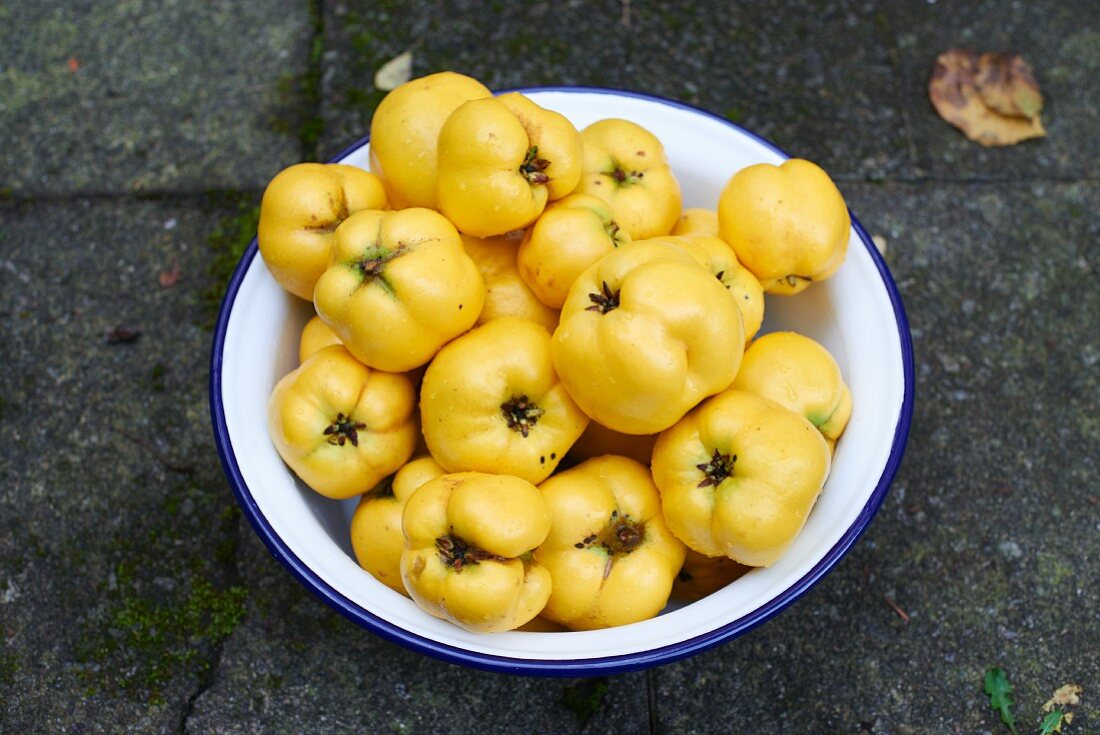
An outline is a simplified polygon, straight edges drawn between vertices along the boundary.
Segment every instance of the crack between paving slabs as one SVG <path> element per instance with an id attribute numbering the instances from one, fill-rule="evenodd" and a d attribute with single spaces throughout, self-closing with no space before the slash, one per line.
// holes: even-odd
<path id="1" fill-rule="evenodd" d="M 319 86 L 322 69 L 324 0 L 309 0 L 309 11 L 310 32 L 307 66 L 315 88 L 311 90 L 306 102 L 311 108 L 309 112 L 316 119 L 320 119 L 322 101 Z M 181 735 L 188 733 L 189 720 L 200 697 L 210 690 L 221 667 L 225 644 L 231 635 L 217 642 L 212 655 L 210 667 L 199 674 L 196 690 L 185 702 L 176 731 Z M 231 587 L 241 583 L 238 561 L 241 537 L 241 516 L 237 514 L 230 535 L 233 553 L 228 563 L 227 576 Z M 302 158 L 309 160 L 316 156 L 317 140 L 312 141 L 311 147 L 303 140 Z"/>
<path id="2" fill-rule="evenodd" d="M 185 735 L 189 732 L 188 724 L 196 703 L 200 697 L 211 688 L 220 670 L 225 645 L 234 632 L 216 642 L 210 660 L 210 664 L 208 668 L 198 674 L 198 681 L 195 691 L 188 698 L 184 704 L 176 732 L 180 735 Z M 226 564 L 226 577 L 231 588 L 242 584 L 238 564 L 241 542 L 241 530 L 242 516 L 238 512 L 234 518 L 232 529 L 229 533 L 229 539 L 232 549 L 232 556 Z"/>
<path id="3" fill-rule="evenodd" d="M 650 735 L 658 735 L 660 732 L 659 720 L 657 708 L 657 696 L 656 673 L 656 669 L 649 669 L 645 672 L 648 718 L 648 728 Z"/>

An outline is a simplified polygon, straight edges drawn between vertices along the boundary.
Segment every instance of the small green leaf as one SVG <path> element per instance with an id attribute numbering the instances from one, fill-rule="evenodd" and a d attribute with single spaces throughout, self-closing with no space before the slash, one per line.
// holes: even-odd
<path id="1" fill-rule="evenodd" d="M 984 679 L 984 690 L 990 699 L 990 707 L 999 713 L 1002 721 L 1009 729 L 1013 735 L 1018 735 L 1015 722 L 1015 717 L 1012 711 L 1014 704 L 1012 696 L 1013 689 L 1002 669 L 994 667 L 986 671 Z"/>
<path id="2" fill-rule="evenodd" d="M 1053 710 L 1045 716 L 1040 724 L 1040 735 L 1052 735 L 1052 733 L 1061 733 L 1064 720 L 1062 710 Z"/>

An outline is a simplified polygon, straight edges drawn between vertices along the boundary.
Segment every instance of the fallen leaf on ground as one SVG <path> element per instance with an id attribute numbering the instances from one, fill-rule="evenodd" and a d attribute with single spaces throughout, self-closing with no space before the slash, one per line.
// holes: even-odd
<path id="1" fill-rule="evenodd" d="M 1080 700 L 1079 696 L 1082 691 L 1082 686 L 1071 683 L 1059 687 L 1048 701 L 1043 705 L 1042 710 L 1048 714 L 1043 718 L 1040 724 L 1040 735 L 1051 735 L 1062 732 L 1062 726 L 1071 724 L 1073 718 L 1073 713 L 1062 709 L 1068 706 L 1073 706 L 1079 704 Z"/>
<path id="2" fill-rule="evenodd" d="M 374 86 L 380 91 L 390 91 L 403 84 L 411 79 L 413 55 L 409 50 L 384 63 L 376 72 L 374 78 Z"/>
<path id="3" fill-rule="evenodd" d="M 988 108 L 1002 115 L 1032 119 L 1037 118 L 1043 106 L 1043 98 L 1030 66 L 1016 54 L 986 53 L 979 57 L 975 83 L 982 100 Z"/>
<path id="4" fill-rule="evenodd" d="M 160 286 L 165 288 L 170 287 L 176 284 L 180 277 L 180 267 L 178 262 L 174 262 L 171 270 L 160 272 L 158 279 Z"/>
<path id="5" fill-rule="evenodd" d="M 1004 671 L 996 666 L 986 671 L 983 683 L 985 692 L 989 697 L 991 708 L 999 713 L 1001 720 L 1009 729 L 1013 735 L 1018 735 L 1013 710 L 1014 705 L 1013 694 L 1013 688 L 1008 681 Z"/>
<path id="6" fill-rule="evenodd" d="M 1079 696 L 1083 690 L 1081 686 L 1076 684 L 1071 683 L 1062 686 L 1053 693 L 1052 698 L 1043 705 L 1043 712 L 1049 712 L 1056 706 L 1064 707 L 1079 704 Z"/>
<path id="7" fill-rule="evenodd" d="M 903 621 L 907 623 L 910 621 L 910 617 L 900 605 L 890 597 L 886 596 L 884 600 L 887 604 Z"/>
<path id="8" fill-rule="evenodd" d="M 1062 733 L 1062 726 L 1072 723 L 1072 713 L 1064 713 L 1060 710 L 1056 710 L 1046 715 L 1040 723 L 1039 735 L 1054 735 L 1054 733 Z"/>
<path id="9" fill-rule="evenodd" d="M 67 62 L 67 64 L 69 71 L 74 73 L 79 70 L 80 66 L 79 58 L 74 57 L 70 57 Z"/>
<path id="10" fill-rule="evenodd" d="M 985 146 L 1004 146 L 1047 135 L 1038 114 L 1042 106 L 1042 97 L 1030 67 L 1019 55 L 987 53 L 980 57 L 970 50 L 951 49 L 937 57 L 929 83 L 929 98 L 941 118 L 960 129 L 969 138 Z"/>
<path id="11" fill-rule="evenodd" d="M 887 247 L 887 241 L 885 237 L 881 235 L 872 235 L 872 242 L 879 253 L 884 255 Z"/>
<path id="12" fill-rule="evenodd" d="M 139 329 L 122 326 L 118 326 L 106 334 L 106 340 L 108 344 L 118 344 L 131 343 L 137 340 L 143 332 Z"/>

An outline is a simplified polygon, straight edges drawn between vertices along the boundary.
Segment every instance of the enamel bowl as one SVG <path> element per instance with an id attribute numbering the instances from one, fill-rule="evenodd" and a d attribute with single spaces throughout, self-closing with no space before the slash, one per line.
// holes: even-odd
<path id="1" fill-rule="evenodd" d="M 848 428 L 838 444 L 830 477 L 804 528 L 787 553 L 771 567 L 756 569 L 700 602 L 670 606 L 654 619 L 613 629 L 585 632 L 475 634 L 434 618 L 372 578 L 356 564 L 349 541 L 349 524 L 356 502 L 326 500 L 298 481 L 276 453 L 266 431 L 266 404 L 276 380 L 296 366 L 299 332 L 311 314 L 311 306 L 281 290 L 265 267 L 254 240 L 235 271 L 221 308 L 213 346 L 210 387 L 212 420 L 221 462 L 241 508 L 260 538 L 299 581 L 332 607 L 376 634 L 433 657 L 480 668 L 521 674 L 582 676 L 635 670 L 689 656 L 734 638 L 782 611 L 825 575 L 854 544 L 880 506 L 900 462 L 907 436 L 913 401 L 913 361 L 909 329 L 899 294 L 884 262 L 861 225 L 853 218 L 847 260 L 835 276 L 792 298 L 768 297 L 763 332 L 790 329 L 819 340 L 836 357 L 852 393 L 854 407 Z M 538 104 L 566 115 L 579 129 L 601 118 L 618 117 L 634 121 L 654 133 L 663 143 L 683 191 L 685 207 L 716 208 L 719 193 L 733 171 L 758 162 L 780 163 L 788 157 L 774 145 L 723 119 L 676 102 L 632 93 L 598 89 L 522 89 Z M 368 168 L 368 141 L 364 138 L 333 160 Z"/>

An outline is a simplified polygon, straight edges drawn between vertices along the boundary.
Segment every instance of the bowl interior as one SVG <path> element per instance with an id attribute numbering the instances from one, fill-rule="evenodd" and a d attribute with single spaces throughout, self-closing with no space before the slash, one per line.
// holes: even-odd
<path id="1" fill-rule="evenodd" d="M 743 632 L 793 601 L 837 561 L 877 510 L 898 462 L 907 431 L 912 371 L 907 326 L 893 283 L 862 229 L 853 225 L 847 260 L 834 277 L 792 298 L 768 297 L 763 331 L 794 330 L 820 341 L 835 355 L 853 395 L 853 412 L 847 431 L 838 444 L 830 477 L 805 527 L 788 552 L 773 567 L 757 569 L 704 600 L 685 606 L 672 605 L 655 619 L 610 630 L 587 632 L 473 634 L 432 617 L 372 578 L 355 563 L 347 535 L 355 500 L 333 501 L 321 497 L 296 480 L 271 445 L 266 428 L 266 403 L 276 380 L 297 366 L 298 335 L 313 307 L 282 291 L 253 248 L 243 261 L 225 304 L 215 346 L 214 413 L 222 456 L 244 511 L 269 547 L 308 587 L 346 614 L 382 634 L 428 653 L 491 668 L 514 670 L 521 664 L 536 672 L 573 673 L 599 667 L 619 670 L 676 658 Z M 719 192 L 733 171 L 756 162 L 780 163 L 786 156 L 767 143 L 725 121 L 675 103 L 634 95 L 593 90 L 530 90 L 527 94 L 540 105 L 563 113 L 580 128 L 601 118 L 622 117 L 646 127 L 663 142 L 684 194 L 684 206 L 715 208 Z M 367 145 L 346 150 L 339 161 L 367 168 Z"/>

